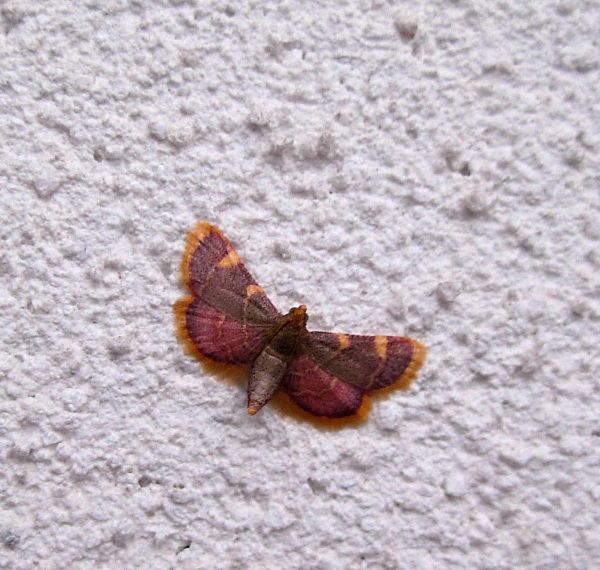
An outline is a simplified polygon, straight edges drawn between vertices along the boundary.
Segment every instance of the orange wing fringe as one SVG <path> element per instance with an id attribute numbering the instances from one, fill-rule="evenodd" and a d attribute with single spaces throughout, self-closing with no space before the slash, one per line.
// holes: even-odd
<path id="1" fill-rule="evenodd" d="M 361 406 L 355 415 L 337 418 L 333 418 L 325 416 L 318 416 L 308 412 L 299 407 L 283 389 L 279 389 L 273 397 L 270 403 L 281 413 L 298 421 L 306 421 L 311 423 L 316 427 L 324 431 L 333 431 L 348 427 L 357 427 L 361 425 L 365 422 L 372 407 L 372 403 L 368 395 L 364 394 Z"/>

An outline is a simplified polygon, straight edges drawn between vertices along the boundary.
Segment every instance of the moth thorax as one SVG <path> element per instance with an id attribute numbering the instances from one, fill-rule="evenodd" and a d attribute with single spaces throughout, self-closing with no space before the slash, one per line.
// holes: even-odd
<path id="1" fill-rule="evenodd" d="M 296 330 L 292 330 L 284 329 L 274 337 L 270 343 L 270 348 L 281 357 L 287 358 L 293 356 L 296 351 L 297 341 L 297 334 Z"/>

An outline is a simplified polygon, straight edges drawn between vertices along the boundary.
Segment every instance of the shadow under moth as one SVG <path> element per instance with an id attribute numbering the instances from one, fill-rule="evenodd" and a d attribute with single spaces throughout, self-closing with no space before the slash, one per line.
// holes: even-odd
<path id="1" fill-rule="evenodd" d="M 300 408 L 317 416 L 340 418 L 368 413 L 366 394 L 387 387 L 407 387 L 424 361 L 426 350 L 422 344 L 412 338 L 397 336 L 368 336 L 312 331 L 306 329 L 307 317 L 305 305 L 293 308 L 286 314 L 280 314 L 245 267 L 229 241 L 218 228 L 202 220 L 189 232 L 181 266 L 183 279 L 190 294 L 176 302 L 175 309 L 179 334 L 203 356 L 218 363 L 251 365 L 247 389 L 247 412 L 253 416 L 270 400 L 278 388 L 282 388 Z"/>

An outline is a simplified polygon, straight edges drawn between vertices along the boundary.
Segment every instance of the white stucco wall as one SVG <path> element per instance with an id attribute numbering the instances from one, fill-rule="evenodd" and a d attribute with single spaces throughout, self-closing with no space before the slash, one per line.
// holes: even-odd
<path id="1" fill-rule="evenodd" d="M 600 5 L 595 1 L 487 2 L 286 1 L 268 2 L 1 0 L 0 19 L 0 568 L 369 569 L 590 569 L 600 567 L 600 176 L 600 101 Z M 246 416 L 244 391 L 206 371 L 184 351 L 173 334 L 171 304 L 184 293 L 177 273 L 185 233 L 199 218 L 213 221 L 231 238 L 249 269 L 281 310 L 306 302 L 312 328 L 357 333 L 410 334 L 429 346 L 429 358 L 412 389 L 378 401 L 364 426 L 328 433 L 267 407 L 256 417 Z"/>

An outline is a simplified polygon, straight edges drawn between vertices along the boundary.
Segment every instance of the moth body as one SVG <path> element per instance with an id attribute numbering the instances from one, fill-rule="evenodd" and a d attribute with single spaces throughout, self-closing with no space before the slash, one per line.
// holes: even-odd
<path id="1" fill-rule="evenodd" d="M 253 363 L 247 390 L 248 398 L 248 413 L 254 415 L 269 401 L 280 384 L 288 368 L 289 364 L 299 351 L 303 337 L 306 332 L 306 307 L 303 305 L 297 308 L 293 308 L 282 320 L 282 325 Z"/>
<path id="2" fill-rule="evenodd" d="M 276 352 L 274 352 L 271 346 L 267 345 L 254 362 L 248 384 L 248 413 L 253 415 L 261 409 L 271 398 L 278 387 L 287 369 L 287 360 Z"/>

